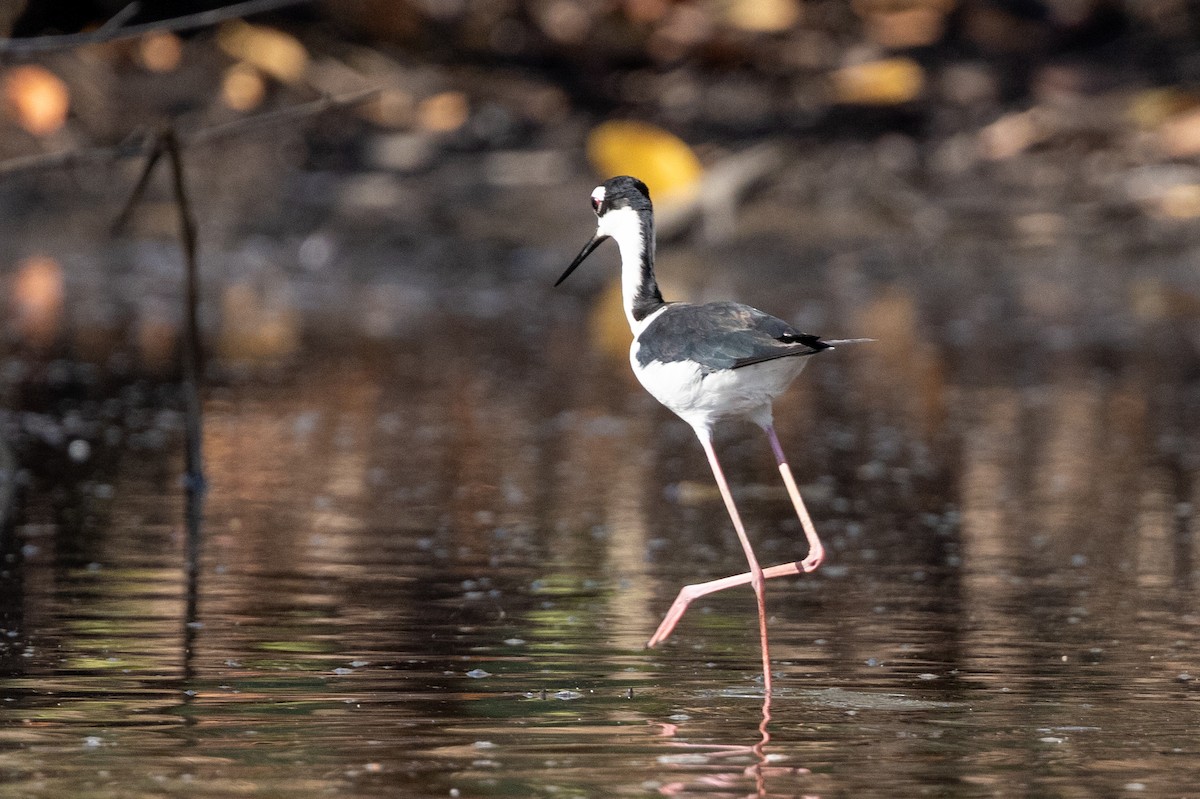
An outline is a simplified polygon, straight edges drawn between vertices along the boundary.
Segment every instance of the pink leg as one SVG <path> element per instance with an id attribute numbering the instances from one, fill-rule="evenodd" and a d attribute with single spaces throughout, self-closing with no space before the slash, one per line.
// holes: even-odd
<path id="1" fill-rule="evenodd" d="M 737 510 L 736 506 L 713 447 L 710 431 L 697 427 L 696 433 L 707 456 L 720 492 L 745 554 L 750 569 L 744 582 L 750 582 L 754 590 L 758 608 L 761 651 L 764 677 L 764 690 L 769 694 L 771 690 L 771 679 L 765 603 L 765 576 L 758 562 Z M 670 613 L 647 646 L 652 646 L 665 637 L 686 608 L 689 598 L 679 610 L 676 618 L 672 619 Z M 730 585 L 739 584 L 740 576 L 726 580 L 735 580 Z M 675 611 L 675 606 L 670 610 Z"/>
<path id="2" fill-rule="evenodd" d="M 799 565 L 806 572 L 812 572 L 821 565 L 825 558 L 825 550 L 817 534 L 813 523 L 797 487 L 773 426 L 768 422 L 762 425 L 770 441 L 781 475 L 805 533 L 809 546 L 809 554 Z"/>
<path id="3" fill-rule="evenodd" d="M 646 646 L 653 647 L 665 640 L 685 613 L 691 602 L 705 595 L 752 582 L 752 573 L 746 572 L 741 574 L 704 583 L 684 586 L 681 590 L 656 632 Z M 762 570 L 764 579 L 801 574 L 802 569 L 798 561 L 770 567 Z"/>
<path id="4" fill-rule="evenodd" d="M 777 577 L 794 575 L 815 570 L 824 560 L 825 552 L 787 463 L 773 425 L 768 421 L 761 424 L 769 439 L 782 476 L 809 543 L 809 554 L 803 561 L 783 564 L 762 570 L 764 580 Z M 647 646 L 652 648 L 666 639 L 683 616 L 692 601 L 704 595 L 753 582 L 753 571 L 708 582 L 683 587 Z M 718 477 L 718 486 L 723 485 L 723 477 Z M 714 465 L 714 471 L 719 474 L 719 466 Z M 735 525 L 740 530 L 734 510 Z M 732 500 L 727 498 L 727 505 L 732 506 Z M 715 463 L 715 455 L 710 455 L 710 459 Z M 706 452 L 712 447 L 706 444 Z"/>

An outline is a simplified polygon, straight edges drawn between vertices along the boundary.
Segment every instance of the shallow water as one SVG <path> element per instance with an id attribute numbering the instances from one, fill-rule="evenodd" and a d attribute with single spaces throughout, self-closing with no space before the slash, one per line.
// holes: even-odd
<path id="1" fill-rule="evenodd" d="M 219 363 L 204 394 L 208 479 L 197 572 L 189 577 L 178 402 L 166 391 L 121 389 L 116 407 L 83 400 L 74 433 L 91 441 L 91 459 L 42 470 L 28 487 L 17 523 L 4 531 L 0 599 L 0 797 L 315 796 L 1186 796 L 1200 783 L 1200 614 L 1196 610 L 1195 508 L 1200 504 L 1200 374 L 1195 357 L 1195 320 L 1156 302 L 1187 282 L 1186 254 L 1148 268 L 1072 254 L 1028 252 L 1001 269 L 1003 243 L 947 240 L 928 253 L 872 243 L 824 249 L 755 231 L 723 250 L 665 247 L 661 275 L 671 296 L 736 296 L 832 336 L 872 335 L 878 344 L 819 355 L 776 408 L 777 428 L 830 555 L 820 572 L 767 585 L 776 693 L 764 708 L 753 597 L 747 588 L 700 599 L 661 649 L 642 648 L 681 585 L 744 571 L 741 552 L 692 433 L 644 394 L 628 373 L 624 322 L 597 270 L 552 294 L 559 248 L 512 254 L 494 273 L 408 274 L 342 297 L 299 276 L 291 296 L 316 308 L 376 297 L 364 325 L 351 318 L 289 360 L 245 370 Z M 716 442 L 761 560 L 768 565 L 803 558 L 805 542 L 759 430 L 731 424 Z M 743 276 L 713 265 L 733 254 L 761 265 Z M 26 432 L 46 421 L 17 409 Z"/>
<path id="2" fill-rule="evenodd" d="M 1121 374 L 1070 371 L 1059 381 L 992 385 L 862 350 L 823 354 L 776 410 L 782 435 L 831 556 L 819 573 L 768 584 L 776 688 L 765 727 L 752 594 L 740 589 L 699 600 L 662 649 L 641 648 L 681 584 L 744 570 L 739 551 L 690 432 L 640 393 L 617 358 L 571 344 L 572 311 L 536 328 L 448 318 L 444 335 L 309 357 L 300 369 L 222 380 L 206 392 L 207 493 L 200 568 L 189 599 L 177 444 L 151 456 L 132 450 L 73 484 L 29 491 L 22 522 L 7 539 L 0 717 L 0 796 L 790 796 L 1188 795 L 1200 781 L 1200 705 L 1192 537 L 1196 473 L 1178 465 L 1179 415 L 1152 413 L 1155 406 L 1192 407 L 1184 386 L 1170 399 L 1147 392 L 1153 364 Z M 732 425 L 718 441 L 763 561 L 799 559 L 804 542 L 758 430 Z M 478 342 L 484 347 L 454 348 L 452 331 Z"/>

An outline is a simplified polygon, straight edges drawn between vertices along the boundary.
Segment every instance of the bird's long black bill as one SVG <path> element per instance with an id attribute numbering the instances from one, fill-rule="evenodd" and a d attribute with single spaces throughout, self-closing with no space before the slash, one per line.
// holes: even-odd
<path id="1" fill-rule="evenodd" d="M 608 236 L 597 234 L 583 247 L 581 251 L 554 284 L 555 287 L 561 284 Z"/>

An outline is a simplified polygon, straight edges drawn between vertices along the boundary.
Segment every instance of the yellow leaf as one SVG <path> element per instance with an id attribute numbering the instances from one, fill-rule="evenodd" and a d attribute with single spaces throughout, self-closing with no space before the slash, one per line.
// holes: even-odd
<path id="1" fill-rule="evenodd" d="M 1002 116 L 980 130 L 978 137 L 981 152 L 985 157 L 996 160 L 1001 160 L 1014 157 L 1045 138 L 1044 125 L 1040 124 L 1036 108 L 1026 111 L 1013 113 Z"/>
<path id="2" fill-rule="evenodd" d="M 848 66 L 835 71 L 832 77 L 837 100 L 842 103 L 865 105 L 892 105 L 908 102 L 916 98 L 924 88 L 924 72 L 921 66 L 912 59 L 897 57 Z"/>
<path id="3" fill-rule="evenodd" d="M 227 69 L 222 80 L 222 98 L 227 107 L 240 112 L 250 111 L 259 106 L 266 96 L 266 86 L 262 77 L 256 69 L 244 63 L 237 63 Z"/>
<path id="4" fill-rule="evenodd" d="M 886 48 L 899 49 L 931 45 L 943 36 L 947 16 L 954 10 L 955 0 L 853 0 L 851 5 L 855 13 L 864 20 L 866 37 Z"/>
<path id="5" fill-rule="evenodd" d="M 423 130 L 438 133 L 447 133 L 458 129 L 468 121 L 470 112 L 469 100 L 464 93 L 457 91 L 446 91 L 424 99 L 417 107 L 416 113 L 418 125 Z"/>
<path id="6" fill-rule="evenodd" d="M 49 256 L 29 256 L 20 263 L 13 281 L 12 291 L 13 309 L 18 332 L 35 346 L 44 347 L 52 343 L 59 329 L 63 312 L 65 289 L 64 275 L 58 261 Z"/>
<path id="7" fill-rule="evenodd" d="M 139 366 L 152 373 L 165 373 L 171 365 L 175 362 L 179 331 L 177 322 L 164 307 L 150 305 L 141 309 L 133 334 L 133 338 L 139 357 Z"/>
<path id="8" fill-rule="evenodd" d="M 284 83 L 296 82 L 303 76 L 308 64 L 308 54 L 303 45 L 294 37 L 281 31 L 267 27 L 251 25 L 240 20 L 223 25 L 218 34 L 218 43 L 222 50 L 234 58 L 245 62 Z"/>
<path id="9" fill-rule="evenodd" d="M 689 200 L 697 192 L 703 168 L 693 150 L 682 140 L 670 133 L 647 123 L 632 121 L 610 121 L 597 126 L 589 135 L 587 143 L 587 154 L 594 170 L 603 178 L 625 174 L 635 176 L 646 183 L 656 204 L 661 204 Z"/>
<path id="10" fill-rule="evenodd" d="M 1167 87 L 1140 91 L 1131 99 L 1127 112 L 1128 118 L 1139 127 L 1145 129 L 1152 129 L 1179 114 L 1189 111 L 1198 105 L 1198 97 L 1174 87 Z"/>
<path id="11" fill-rule="evenodd" d="M 1166 119 L 1158 128 L 1160 145 L 1171 157 L 1193 157 L 1200 153 L 1200 108 L 1193 108 L 1174 115 Z"/>
<path id="12" fill-rule="evenodd" d="M 138 44 L 138 57 L 145 68 L 152 72 L 169 72 L 177 68 L 181 62 L 183 49 L 181 39 L 173 33 L 164 31 L 147 33 L 140 40 Z"/>
<path id="13" fill-rule="evenodd" d="M 1200 216 L 1200 185 L 1192 184 L 1180 184 L 1169 187 L 1164 193 L 1160 202 L 1161 212 L 1168 217 L 1178 219 L 1190 219 Z"/>
<path id="14" fill-rule="evenodd" d="M 299 346 L 300 332 L 299 312 L 290 291 L 282 285 L 257 286 L 246 283 L 233 283 L 226 287 L 221 298 L 221 325 L 217 348 L 222 356 L 236 360 L 263 361 L 285 357 L 294 353 Z"/>
<path id="15" fill-rule="evenodd" d="M 66 120 L 70 103 L 69 91 L 65 83 L 53 73 L 40 66 L 30 64 L 13 68 L 4 75 L 3 86 L 6 103 L 19 124 L 30 133 L 36 136 L 44 136 L 53 133 L 63 126 Z"/>
<path id="16" fill-rule="evenodd" d="M 765 33 L 789 30 L 801 20 L 803 10 L 798 0 L 736 0 L 726 9 L 726 17 L 730 24 L 742 30 Z"/>

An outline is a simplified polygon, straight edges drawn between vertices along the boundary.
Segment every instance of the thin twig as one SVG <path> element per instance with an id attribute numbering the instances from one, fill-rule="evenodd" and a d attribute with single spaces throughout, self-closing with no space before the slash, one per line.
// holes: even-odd
<path id="1" fill-rule="evenodd" d="M 179 214 L 180 234 L 186 269 L 185 309 L 186 321 L 184 332 L 183 372 L 185 393 L 187 438 L 187 474 L 189 490 L 202 492 L 204 483 L 202 452 L 202 427 L 199 387 L 203 366 L 201 353 L 198 314 L 199 298 L 196 225 L 186 189 L 180 143 L 173 129 L 167 128 L 161 136 L 162 147 L 169 157 L 174 194 Z"/>
<path id="2" fill-rule="evenodd" d="M 128 6 L 98 29 L 79 33 L 21 38 L 0 38 L 0 54 L 25 54 L 66 49 L 81 46 L 137 37 L 149 32 L 186 30 L 210 26 L 227 20 L 306 3 L 313 0 L 248 0 L 227 6 L 173 18 L 124 27 L 120 24 L 133 15 Z"/>
<path id="3" fill-rule="evenodd" d="M 154 147 L 146 161 L 138 181 L 128 198 L 123 208 L 112 224 L 110 230 L 112 235 L 118 234 L 128 222 L 136 205 L 141 198 L 148 184 L 150 176 L 164 151 L 163 142 L 165 133 L 161 132 L 152 140 Z"/>
<path id="4" fill-rule="evenodd" d="M 183 345 L 183 385 L 185 396 L 186 516 L 187 543 L 185 561 L 187 586 L 186 593 L 184 647 L 184 678 L 189 681 L 194 677 L 196 630 L 198 609 L 203 510 L 203 500 L 206 490 L 202 453 L 202 407 L 200 399 L 200 386 L 203 371 L 198 314 L 199 299 L 196 225 L 186 188 L 180 142 L 173 129 L 169 127 L 160 135 L 161 150 L 167 153 L 171 167 L 173 189 L 179 214 L 180 234 L 186 269 L 185 311 L 186 315 Z"/>
<path id="5" fill-rule="evenodd" d="M 98 28 L 98 32 L 108 32 L 120 29 L 125 23 L 139 12 L 141 8 L 140 2 L 131 2 Z"/>
<path id="6" fill-rule="evenodd" d="M 225 137 L 276 125 L 282 122 L 295 121 L 320 115 L 324 112 L 359 105 L 379 93 L 379 89 L 369 89 L 334 97 L 324 96 L 315 100 L 192 131 L 178 136 L 183 145 L 207 144 Z M 158 143 L 158 136 L 139 133 L 129 137 L 119 145 L 70 150 L 60 152 L 23 156 L 0 162 L 0 177 L 27 172 L 71 167 L 96 162 L 113 162 L 123 158 L 145 155 L 153 152 Z"/>
<path id="7" fill-rule="evenodd" d="M 179 138 L 187 145 L 206 143 L 224 137 L 285 122 L 298 120 L 319 115 L 330 110 L 358 105 L 379 94 L 379 88 L 372 88 L 334 97 L 326 95 L 315 100 L 203 128 L 184 134 Z"/>
<path id="8" fill-rule="evenodd" d="M 202 363 L 198 314 L 199 295 L 196 228 L 184 177 L 181 147 L 178 136 L 168 125 L 153 140 L 153 146 L 137 182 L 123 208 L 111 228 L 114 235 L 127 223 L 137 203 L 143 196 L 154 168 L 165 153 L 170 164 L 174 197 L 179 216 L 179 236 L 185 264 L 184 297 L 185 322 L 181 352 L 185 409 L 185 439 L 186 480 L 189 492 L 202 492 L 204 485 L 202 449 L 202 409 L 199 398 Z"/>
<path id="9" fill-rule="evenodd" d="M 142 198 L 154 168 L 165 153 L 170 165 L 174 197 L 179 216 L 179 235 L 185 263 L 184 299 L 185 321 L 181 351 L 185 413 L 185 518 L 186 540 L 185 558 L 186 596 L 183 641 L 183 678 L 189 682 L 195 675 L 195 650 L 198 609 L 204 496 L 206 491 L 203 463 L 202 434 L 202 405 L 200 401 L 200 386 L 203 370 L 198 313 L 199 297 L 196 225 L 186 187 L 180 141 L 173 128 L 166 125 L 151 141 L 151 149 L 140 177 L 122 211 L 112 226 L 114 233 L 125 225 L 138 201 Z"/>
<path id="10" fill-rule="evenodd" d="M 142 155 L 150 151 L 154 142 L 154 137 L 141 135 L 127 139 L 119 145 L 81 149 L 74 149 L 48 153 L 42 153 L 17 157 L 0 162 L 0 177 L 32 171 L 38 171 L 59 168 L 69 168 L 99 161 L 110 162 L 126 157 Z"/>

